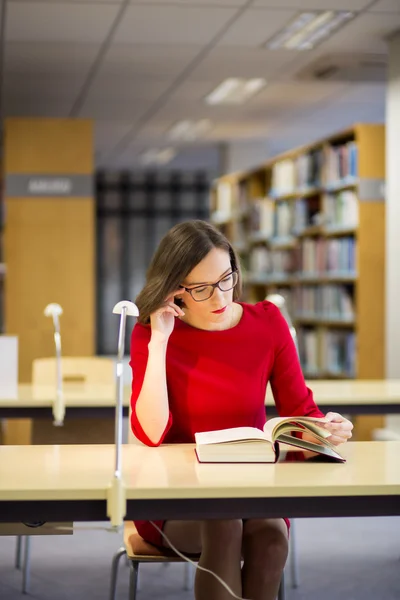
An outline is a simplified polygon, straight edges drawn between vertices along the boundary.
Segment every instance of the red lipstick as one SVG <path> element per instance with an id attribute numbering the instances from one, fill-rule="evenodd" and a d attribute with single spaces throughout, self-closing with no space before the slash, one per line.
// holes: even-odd
<path id="1" fill-rule="evenodd" d="M 225 311 L 227 307 L 226 306 L 224 307 L 223 308 L 218 310 L 212 311 L 214 315 L 215 314 L 221 314 Z"/>

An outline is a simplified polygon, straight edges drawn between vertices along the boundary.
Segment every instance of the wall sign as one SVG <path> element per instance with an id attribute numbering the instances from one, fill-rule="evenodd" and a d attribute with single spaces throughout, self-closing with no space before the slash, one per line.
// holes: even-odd
<path id="1" fill-rule="evenodd" d="M 93 179 L 92 175 L 67 175 L 63 174 L 57 175 L 23 174 L 6 175 L 6 183 L 5 196 L 8 197 L 75 197 L 93 197 Z"/>

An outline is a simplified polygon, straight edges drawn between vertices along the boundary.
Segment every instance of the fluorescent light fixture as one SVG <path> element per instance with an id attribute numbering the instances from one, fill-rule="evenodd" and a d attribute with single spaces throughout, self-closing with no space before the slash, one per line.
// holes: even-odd
<path id="1" fill-rule="evenodd" d="M 162 149 L 150 149 L 141 154 L 140 158 L 140 162 L 144 165 L 164 165 L 170 162 L 177 154 L 174 148 L 169 147 Z"/>
<path id="2" fill-rule="evenodd" d="M 168 137 L 173 140 L 182 140 L 189 141 L 194 140 L 206 134 L 210 130 L 211 126 L 211 121 L 207 119 L 202 119 L 198 121 L 183 120 L 176 123 L 170 130 L 168 134 Z"/>
<path id="3" fill-rule="evenodd" d="M 352 12 L 346 11 L 331 11 L 308 11 L 302 13 L 294 20 L 267 43 L 267 47 L 272 50 L 280 49 L 297 50 L 308 50 L 314 48 L 317 43 L 328 37 L 341 26 L 352 19 L 356 15 Z"/>
<path id="4" fill-rule="evenodd" d="M 239 104 L 243 103 L 262 89 L 266 84 L 266 80 L 262 78 L 255 78 L 247 80 L 238 78 L 229 78 L 224 81 L 205 98 L 206 103 L 211 105 L 222 104 Z"/>

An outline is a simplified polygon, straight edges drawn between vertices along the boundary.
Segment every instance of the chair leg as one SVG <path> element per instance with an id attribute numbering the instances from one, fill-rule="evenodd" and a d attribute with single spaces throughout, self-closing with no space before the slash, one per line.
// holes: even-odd
<path id="1" fill-rule="evenodd" d="M 110 585 L 110 589 L 109 600 L 115 600 L 116 596 L 116 592 L 118 572 L 119 562 L 122 556 L 126 555 L 126 551 L 124 547 L 121 547 L 118 551 L 114 556 L 112 560 L 111 572 Z"/>
<path id="2" fill-rule="evenodd" d="M 290 566 L 291 580 L 291 584 L 292 588 L 297 588 L 299 585 L 299 573 L 297 556 L 296 543 L 296 535 L 295 520 L 292 520 L 291 523 L 289 544 L 290 548 L 289 555 Z"/>
<path id="3" fill-rule="evenodd" d="M 23 536 L 19 535 L 16 538 L 16 545 L 15 564 L 15 568 L 19 570 L 21 569 L 21 564 L 22 544 Z"/>
<path id="4" fill-rule="evenodd" d="M 193 589 L 194 585 L 194 567 L 189 563 L 185 562 L 184 565 L 184 590 L 185 590 L 189 591 Z"/>
<path id="5" fill-rule="evenodd" d="M 138 577 L 139 571 L 139 563 L 136 561 L 130 561 L 130 567 L 129 590 L 129 600 L 136 600 L 137 590 Z"/>
<path id="6" fill-rule="evenodd" d="M 27 535 L 29 536 L 24 536 L 25 538 L 24 558 L 23 562 L 22 581 L 22 594 L 29 594 L 30 574 L 30 554 L 31 540 L 31 536 Z"/>
<path id="7" fill-rule="evenodd" d="M 278 592 L 278 595 L 277 600 L 285 600 L 285 577 L 283 572 L 282 575 L 280 585 Z"/>

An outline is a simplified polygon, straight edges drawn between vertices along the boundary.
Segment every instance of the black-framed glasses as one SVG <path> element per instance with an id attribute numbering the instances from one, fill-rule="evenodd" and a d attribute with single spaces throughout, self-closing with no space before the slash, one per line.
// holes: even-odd
<path id="1" fill-rule="evenodd" d="M 232 289 L 237 285 L 238 281 L 238 275 L 237 271 L 233 271 L 225 276 L 220 280 L 214 284 L 202 285 L 190 288 L 185 287 L 181 286 L 184 290 L 188 292 L 195 301 L 198 302 L 204 301 L 210 298 L 213 294 L 216 287 L 218 287 L 223 293 Z"/>

